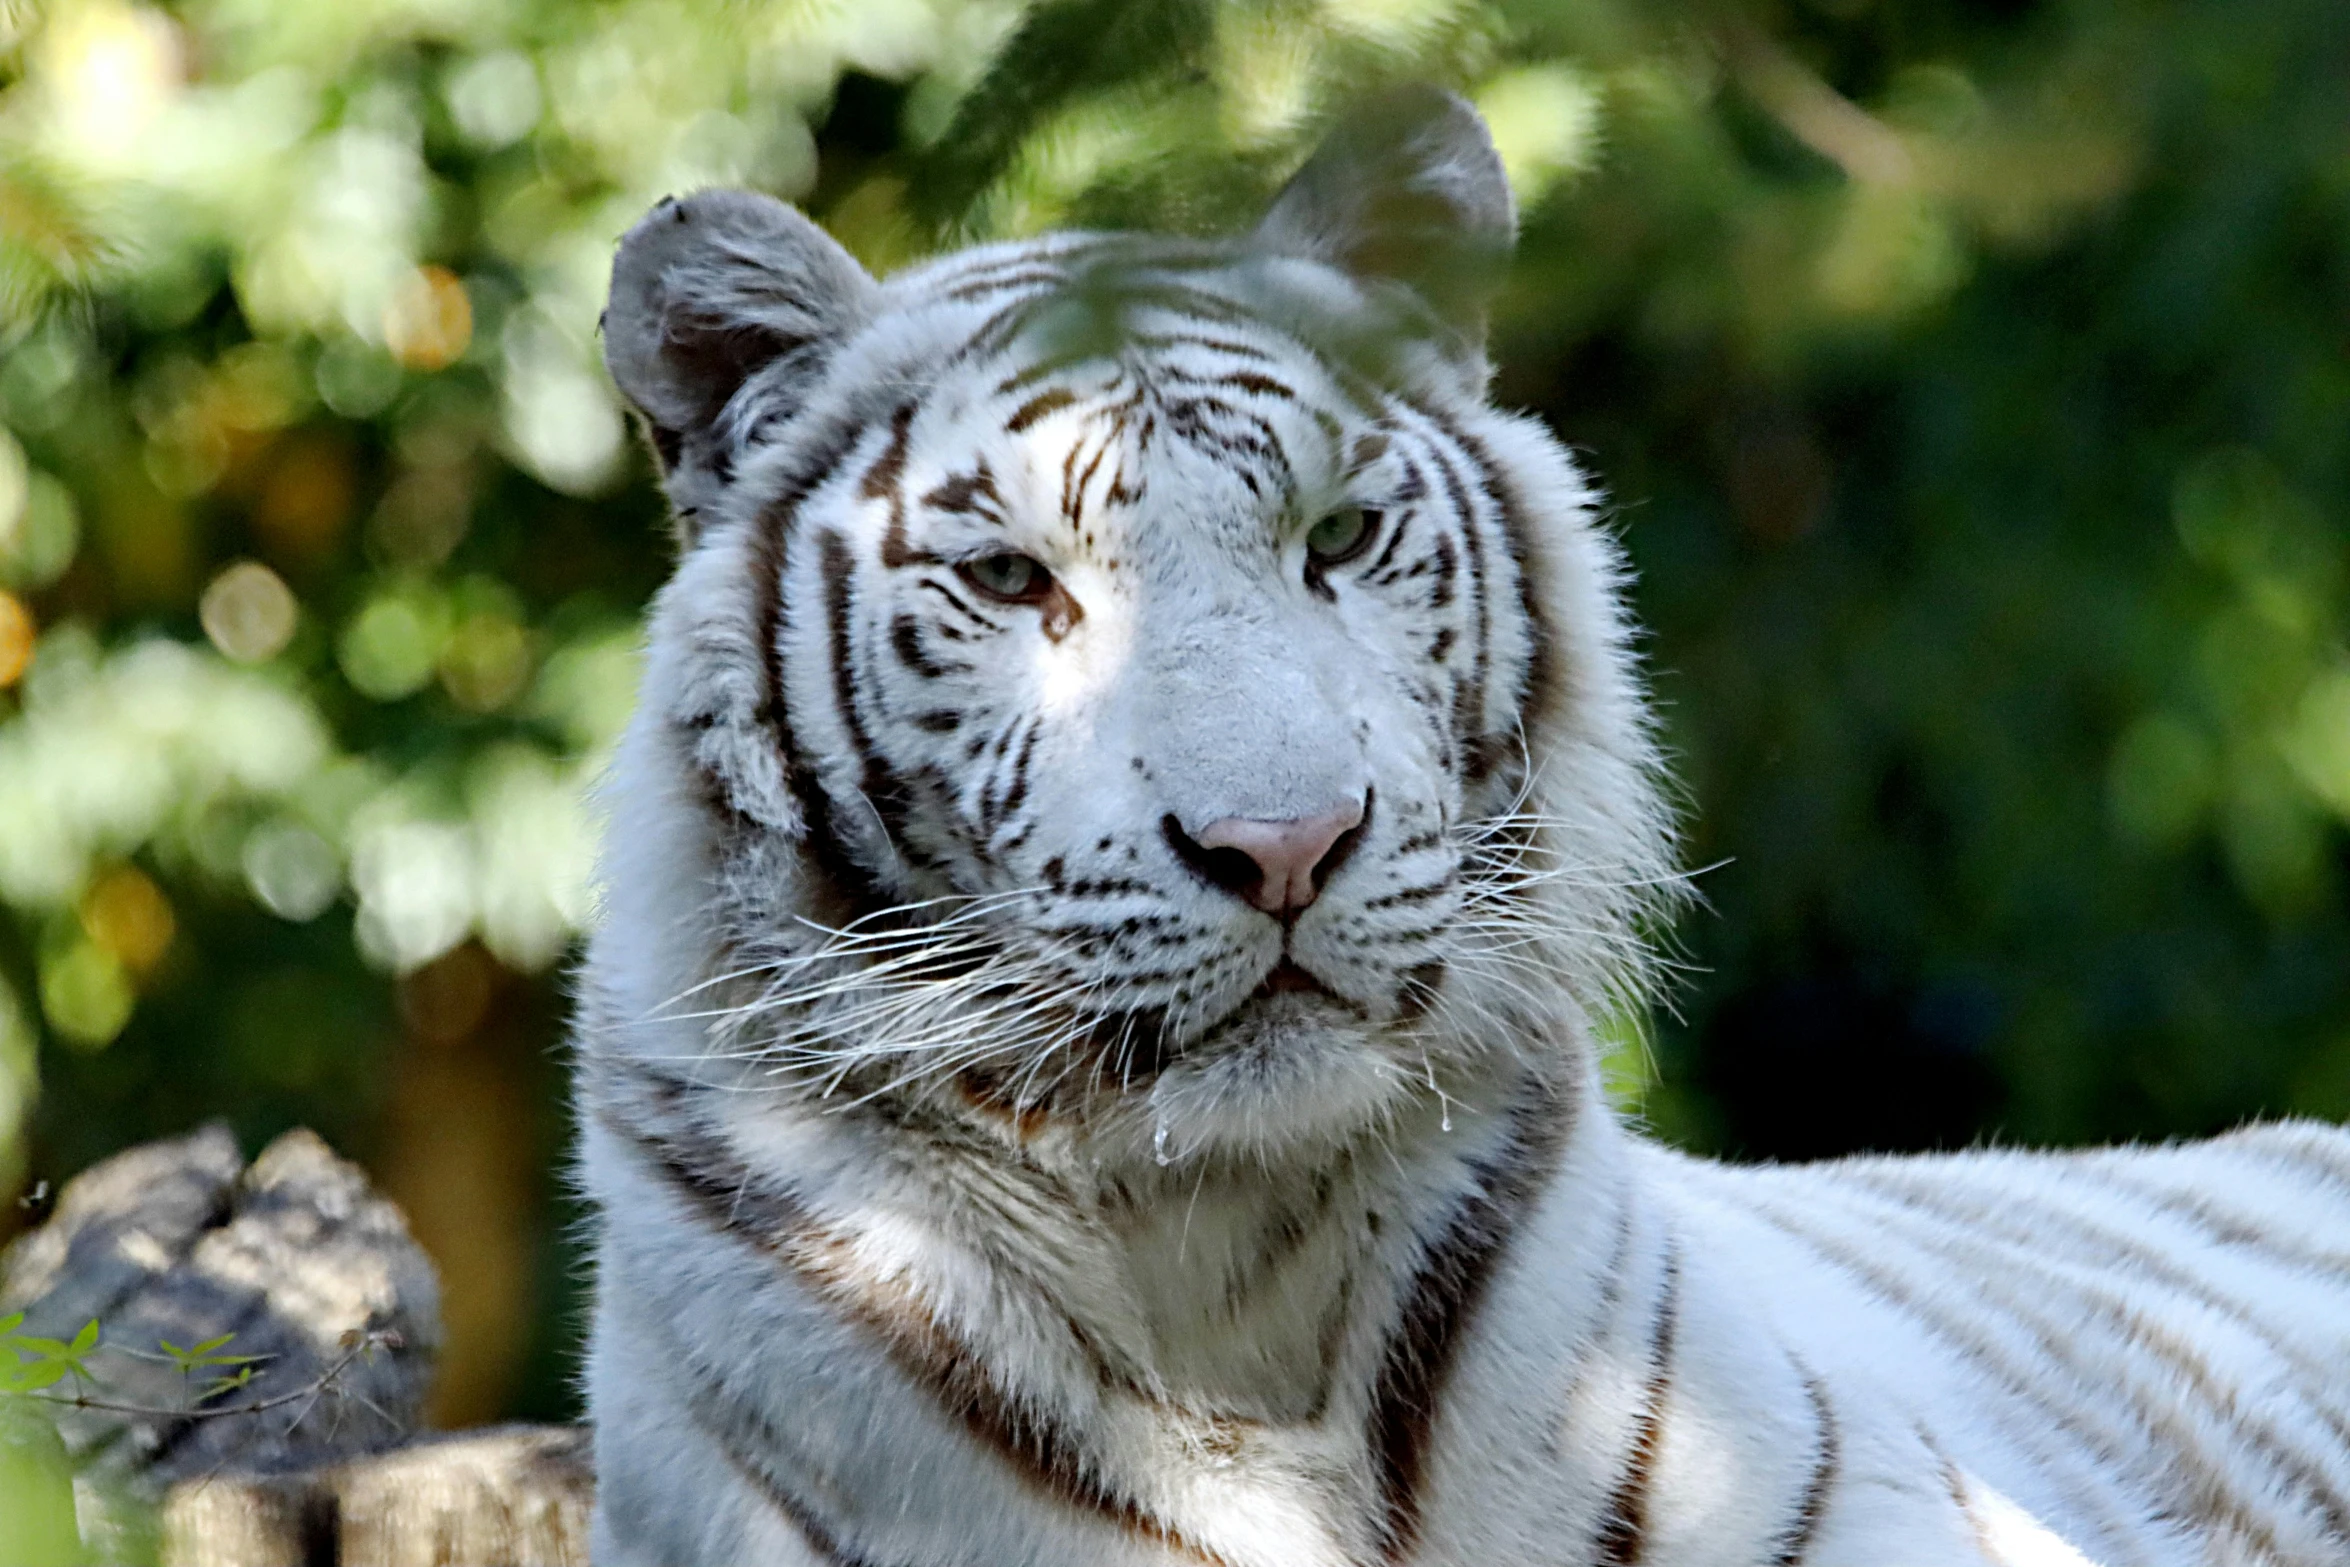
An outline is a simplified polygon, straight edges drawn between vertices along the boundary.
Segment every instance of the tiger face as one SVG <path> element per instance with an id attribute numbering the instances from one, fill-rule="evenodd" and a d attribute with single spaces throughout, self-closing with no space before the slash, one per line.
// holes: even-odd
<path id="1" fill-rule="evenodd" d="M 647 422 L 680 517 L 687 557 L 657 616 L 647 723 L 714 820 L 735 965 L 760 980 L 734 1021 L 763 1067 L 832 1092 L 956 1091 L 1016 1112 L 1086 1102 L 1149 1130 L 1155 1156 L 1348 1133 L 1488 1056 L 1552 1047 L 1636 950 L 1635 911 L 1668 878 L 1639 703 L 1613 601 L 1616 565 L 1573 468 L 1540 432 L 1485 409 L 1477 299 L 1450 286 L 1507 248 L 1510 200 L 1481 123 L 1454 99 L 1323 149 L 1247 239 L 1220 244 L 1076 234 L 968 252 L 878 283 L 802 216 L 766 199 L 718 191 L 662 205 L 623 241 L 606 328 L 608 362 Z"/>

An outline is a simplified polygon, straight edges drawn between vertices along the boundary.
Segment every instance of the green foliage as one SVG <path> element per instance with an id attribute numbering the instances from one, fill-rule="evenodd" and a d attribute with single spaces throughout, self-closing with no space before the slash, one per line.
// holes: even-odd
<path id="1" fill-rule="evenodd" d="M 231 1354 L 223 1351 L 237 1337 L 232 1331 L 184 1348 L 166 1339 L 159 1341 L 159 1348 L 186 1379 L 192 1379 L 195 1372 L 216 1368 L 226 1368 L 221 1375 L 206 1379 L 196 1394 L 195 1403 L 202 1403 L 248 1386 L 268 1357 Z"/>
<path id="2" fill-rule="evenodd" d="M 99 1346 L 100 1330 L 98 1320 L 92 1319 L 69 1341 L 18 1332 L 26 1316 L 21 1312 L 0 1319 L 0 1395 L 37 1393 L 55 1386 L 70 1374 L 79 1385 L 91 1377 L 85 1358 Z"/>
<path id="3" fill-rule="evenodd" d="M 0 1317 L 0 1563 L 69 1564 L 94 1559 L 84 1542 L 74 1496 L 76 1468 L 54 1423 L 54 1412 L 67 1407 L 144 1419 L 252 1419 L 297 1402 L 313 1405 L 331 1389 L 344 1364 L 373 1348 L 373 1340 L 358 1344 L 314 1383 L 278 1396 L 228 1406 L 212 1401 L 250 1385 L 269 1357 L 229 1354 L 233 1331 L 184 1348 L 162 1339 L 156 1356 L 180 1370 L 189 1395 L 175 1407 L 151 1407 L 111 1397 L 104 1378 L 87 1363 L 99 1351 L 142 1355 L 102 1340 L 100 1322 L 92 1318 L 69 1341 L 21 1332 L 26 1312 Z M 128 1493 L 119 1476 L 85 1475 L 95 1487 L 107 1548 L 95 1557 L 111 1562 L 147 1561 L 157 1552 L 159 1519 L 151 1501 Z M 195 1373 L 217 1369 L 224 1373 L 195 1384 Z M 71 1391 L 60 1390 L 70 1376 Z"/>
<path id="4" fill-rule="evenodd" d="M 394 1055 L 436 1038 L 434 964 L 465 944 L 543 977 L 590 913 L 590 820 L 577 800 L 627 711 L 635 614 L 664 567 L 656 508 L 596 359 L 594 320 L 613 237 L 664 192 L 742 180 L 801 201 L 876 269 L 948 244 L 1078 222 L 1213 230 L 1246 222 L 1346 97 L 1388 80 L 1440 79 L 1485 109 L 1524 211 L 1520 259 L 1493 319 L 1499 390 L 1589 452 L 1630 550 L 1710 908 L 1682 931 L 1695 972 L 1652 1032 L 1628 1022 L 1612 1063 L 1656 1125 L 1689 1143 L 1762 1152 L 2205 1131 L 2257 1112 L 2350 1113 L 2350 656 L 2344 649 L 2350 402 L 2341 301 L 2350 295 L 2350 12 L 2334 1 L 1761 0 L 1269 0 L 473 3 L 63 0 L 0 10 L 0 1175 L 64 1172 L 112 1146 L 224 1110 L 252 1137 L 303 1118 L 363 1154 L 397 1155 Z"/>

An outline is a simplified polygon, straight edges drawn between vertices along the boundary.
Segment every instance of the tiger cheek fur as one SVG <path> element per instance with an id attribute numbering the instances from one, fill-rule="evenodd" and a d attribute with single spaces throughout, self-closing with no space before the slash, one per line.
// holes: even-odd
<path id="1" fill-rule="evenodd" d="M 1222 242 L 1071 233 L 971 251 L 877 282 L 799 213 L 737 191 L 666 202 L 629 234 L 615 263 L 606 360 L 647 424 L 677 518 L 681 564 L 654 607 L 641 706 L 607 785 L 606 911 L 580 978 L 581 1182 L 597 1207 L 598 1294 L 587 1381 L 598 1437 L 597 1561 L 912 1567 L 1401 1567 L 1401 1563 L 2310 1566 L 2350 1557 L 2350 1143 L 2329 1128 L 2272 1126 L 2192 1148 L 2069 1156 L 2006 1153 L 1747 1172 L 1675 1157 L 1619 1125 L 1599 1095 L 1593 1030 L 1648 980 L 1644 924 L 1679 893 L 1651 726 L 1631 653 L 1618 554 L 1558 443 L 1485 402 L 1482 299 L 1514 223 L 1502 170 L 1473 110 L 1428 89 L 1394 92 L 1339 128 L 1248 235 Z"/>

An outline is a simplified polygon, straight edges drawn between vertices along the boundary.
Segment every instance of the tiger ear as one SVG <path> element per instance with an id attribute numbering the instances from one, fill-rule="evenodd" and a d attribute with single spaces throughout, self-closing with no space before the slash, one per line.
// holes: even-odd
<path id="1" fill-rule="evenodd" d="M 644 416 L 683 529 L 691 536 L 694 513 L 725 483 L 745 417 L 728 412 L 742 388 L 756 380 L 787 399 L 871 313 L 877 285 L 853 257 L 809 219 L 780 201 L 748 191 L 712 190 L 662 201 L 621 239 L 602 325 L 605 362 L 619 388 Z"/>
<path id="2" fill-rule="evenodd" d="M 1470 356 L 1482 357 L 1486 305 L 1506 268 L 1515 238 L 1515 207 L 1502 164 L 1480 115 L 1459 95 L 1417 83 L 1373 94 L 1345 114 L 1275 199 L 1250 241 L 1261 252 L 1321 260 L 1366 281 L 1389 280 L 1410 288 L 1460 339 Z"/>

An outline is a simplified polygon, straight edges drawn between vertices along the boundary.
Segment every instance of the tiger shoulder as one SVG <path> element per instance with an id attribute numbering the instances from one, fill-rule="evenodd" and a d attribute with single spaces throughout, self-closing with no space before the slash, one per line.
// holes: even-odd
<path id="1" fill-rule="evenodd" d="M 1343 121 L 1249 233 L 1221 241 L 1075 232 L 971 249 L 877 280 L 801 214 L 758 195 L 712 190 L 661 204 L 621 244 L 604 331 L 608 366 L 646 424 L 677 519 L 679 565 L 653 606 L 640 704 L 606 788 L 605 910 L 581 977 L 576 1039 L 581 1182 L 595 1204 L 596 1304 L 586 1378 L 601 1474 L 592 1547 L 601 1566 L 1054 1567 L 1749 1564 L 1753 1567 L 2334 1567 L 2350 1558 L 2350 1138 L 2314 1123 L 2255 1127 L 2203 1144 L 2071 1154 L 1996 1152 L 1740 1169 L 1674 1155 L 1625 1126 L 1599 1093 L 1593 1024 L 1648 993 L 1654 931 L 1683 888 L 1616 547 L 1590 482 L 1547 430 L 1490 404 L 1483 313 L 1514 236 L 1509 187 L 1475 112 L 1444 92 L 1407 89 Z"/>

